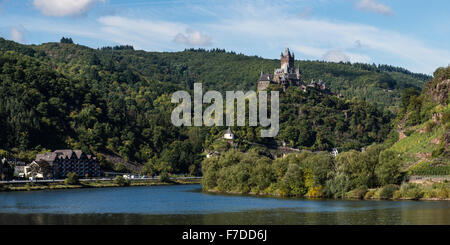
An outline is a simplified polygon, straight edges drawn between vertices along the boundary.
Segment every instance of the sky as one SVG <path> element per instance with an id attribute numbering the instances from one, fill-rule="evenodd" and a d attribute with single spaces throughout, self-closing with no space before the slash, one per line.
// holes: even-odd
<path id="1" fill-rule="evenodd" d="M 94 48 L 116 45 L 132 45 L 137 49 L 149 51 L 181 51 L 187 48 L 219 48 L 231 51 L 273 59 L 279 59 L 280 53 L 288 46 L 295 54 L 295 58 L 301 60 L 322 60 L 335 62 L 344 61 L 393 65 L 403 67 L 415 72 L 430 74 L 438 67 L 450 65 L 450 1 L 446 0 L 286 0 L 271 1 L 267 0 L 242 1 L 238 0 L 28 0 L 0 0 L 0 36 L 23 44 L 36 44 L 59 41 L 62 36 L 70 37 L 77 43 Z"/>

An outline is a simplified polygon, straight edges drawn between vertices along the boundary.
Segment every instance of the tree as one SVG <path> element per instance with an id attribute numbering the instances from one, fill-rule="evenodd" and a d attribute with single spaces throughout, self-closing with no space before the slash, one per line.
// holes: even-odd
<path id="1" fill-rule="evenodd" d="M 250 184 L 255 187 L 258 191 L 262 191 L 269 187 L 271 183 L 275 181 L 276 177 L 274 172 L 271 166 L 271 160 L 267 158 L 264 157 L 256 161 L 255 166 L 251 168 Z"/>
<path id="2" fill-rule="evenodd" d="M 60 43 L 71 44 L 73 44 L 73 42 L 72 38 L 70 38 L 62 37 L 60 41 Z"/>
<path id="3" fill-rule="evenodd" d="M 145 164 L 142 169 L 141 173 L 151 177 L 154 176 L 157 170 L 156 171 L 155 161 L 153 159 L 149 159 Z"/>
<path id="4" fill-rule="evenodd" d="M 38 171 L 42 174 L 44 178 L 51 178 L 53 175 L 53 169 L 49 162 L 48 162 L 44 160 L 40 160 L 37 164 L 39 168 Z"/>
<path id="5" fill-rule="evenodd" d="M 129 186 L 131 183 L 132 182 L 128 179 L 123 178 L 125 177 L 120 176 L 116 176 L 113 182 L 118 185 L 122 187 L 127 186 Z"/>
<path id="6" fill-rule="evenodd" d="M 38 174 L 42 174 L 42 172 L 41 168 L 38 163 L 32 163 L 29 165 L 29 169 L 28 171 L 30 176 L 28 177 L 33 177 L 33 178 L 37 176 Z"/>
<path id="7" fill-rule="evenodd" d="M 67 185 L 75 185 L 79 184 L 79 179 L 77 174 L 73 172 L 69 172 L 68 174 L 67 172 L 67 177 L 64 182 Z"/>
<path id="8" fill-rule="evenodd" d="M 417 89 L 413 87 L 412 88 L 408 88 L 403 90 L 402 93 L 401 100 L 401 104 L 402 108 L 407 108 L 410 102 L 411 98 L 412 98 L 416 97 L 420 95 L 420 91 Z"/>
<path id="9" fill-rule="evenodd" d="M 303 170 L 297 165 L 295 164 L 289 164 L 285 175 L 283 178 L 281 183 L 283 192 L 284 192 L 288 195 L 299 196 L 304 196 L 307 192 L 307 188 L 305 185 L 305 178 Z"/>
<path id="10" fill-rule="evenodd" d="M 171 182 L 168 172 L 164 171 L 165 172 L 161 172 L 159 178 L 160 181 L 163 182 L 167 183 Z"/>
<path id="11" fill-rule="evenodd" d="M 124 172 L 128 172 L 128 171 L 124 164 L 120 163 L 118 164 L 114 167 L 114 170 L 117 172 L 123 173 Z"/>
<path id="12" fill-rule="evenodd" d="M 325 192 L 327 196 L 329 196 L 337 198 L 344 198 L 346 193 L 353 188 L 350 180 L 348 176 L 346 175 L 340 174 L 335 176 L 331 179 L 326 182 L 325 188 Z"/>
<path id="13" fill-rule="evenodd" d="M 400 181 L 400 175 L 401 177 L 400 168 L 400 160 L 397 155 L 399 154 L 394 151 L 390 150 L 386 150 L 382 152 L 381 151 L 379 158 L 379 164 L 376 168 L 376 175 L 378 180 L 381 185 L 396 184 Z"/>

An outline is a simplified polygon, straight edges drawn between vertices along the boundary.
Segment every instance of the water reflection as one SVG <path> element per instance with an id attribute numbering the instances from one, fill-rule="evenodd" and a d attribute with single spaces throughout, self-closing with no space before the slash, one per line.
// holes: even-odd
<path id="1" fill-rule="evenodd" d="M 310 225 L 321 224 L 360 224 L 364 225 L 393 224 L 423 224 L 427 225 L 436 224 L 450 224 L 450 202 L 446 201 L 439 202 L 413 201 L 356 201 L 288 199 L 246 196 L 208 194 L 196 191 L 199 185 L 187 186 L 145 187 L 89 189 L 58 191 L 20 192 L 0 193 L 0 225 L 17 224 L 126 224 L 178 224 L 182 225 L 197 224 L 306 224 Z"/>

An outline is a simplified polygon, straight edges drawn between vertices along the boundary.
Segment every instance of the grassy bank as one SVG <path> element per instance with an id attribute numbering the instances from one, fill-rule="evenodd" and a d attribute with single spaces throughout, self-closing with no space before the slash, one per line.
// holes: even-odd
<path id="1" fill-rule="evenodd" d="M 50 183 L 30 183 L 17 185 L 17 184 L 11 185 L 13 184 L 5 185 L 0 185 L 0 191 L 24 191 L 43 190 L 66 189 L 89 188 L 119 187 L 138 186 L 157 186 L 166 185 L 189 184 L 199 184 L 201 180 L 199 179 L 190 179 L 186 180 L 172 180 L 168 182 L 164 182 L 157 180 L 139 181 L 135 181 L 131 180 L 129 185 L 121 185 L 114 182 L 113 180 L 109 181 L 80 182 L 79 184 Z"/>

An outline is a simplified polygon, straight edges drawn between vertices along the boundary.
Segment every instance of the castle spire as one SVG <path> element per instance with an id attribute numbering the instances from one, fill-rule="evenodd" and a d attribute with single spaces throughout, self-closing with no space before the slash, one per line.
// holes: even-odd
<path id="1" fill-rule="evenodd" d="M 290 56 L 290 51 L 288 47 L 287 46 L 284 52 L 284 56 Z"/>

